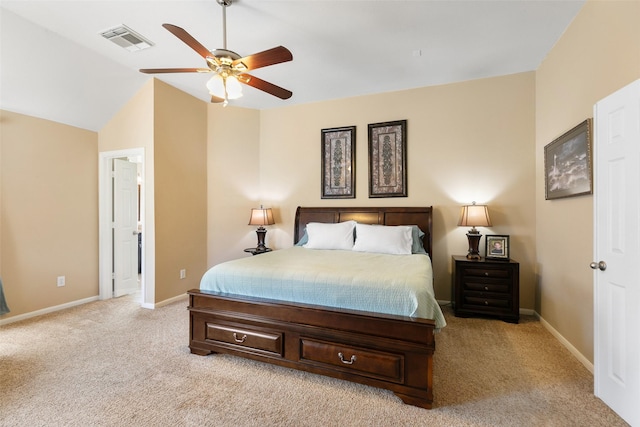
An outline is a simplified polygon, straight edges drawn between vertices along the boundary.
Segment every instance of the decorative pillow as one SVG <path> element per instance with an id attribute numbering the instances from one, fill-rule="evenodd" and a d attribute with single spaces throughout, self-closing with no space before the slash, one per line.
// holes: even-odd
<path id="1" fill-rule="evenodd" d="M 412 226 L 390 226 L 362 224 L 358 223 L 356 226 L 356 240 L 352 251 L 369 252 L 403 255 L 412 253 Z"/>
<path id="2" fill-rule="evenodd" d="M 422 239 L 425 234 L 417 225 L 411 225 L 412 231 L 412 254 L 428 254 L 424 248 Z"/>
<path id="3" fill-rule="evenodd" d="M 335 250 L 339 249 L 348 250 L 352 249 L 354 242 L 354 233 L 355 221 L 347 221 L 339 223 L 308 223 L 306 227 L 306 233 L 308 237 L 308 242 L 302 246 L 309 249 L 328 249 Z"/>
<path id="4" fill-rule="evenodd" d="M 296 246 L 304 246 L 308 241 L 308 236 L 307 232 L 306 227 L 305 227 L 303 235 L 295 245 Z"/>

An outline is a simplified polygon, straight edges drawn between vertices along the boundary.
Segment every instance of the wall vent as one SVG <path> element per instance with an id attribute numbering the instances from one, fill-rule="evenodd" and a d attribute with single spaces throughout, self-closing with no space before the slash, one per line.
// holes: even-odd
<path id="1" fill-rule="evenodd" d="M 100 33 L 102 37 L 113 42 L 117 45 L 124 48 L 129 51 L 136 51 L 146 49 L 154 45 L 153 43 L 131 29 L 124 25 L 122 25 L 110 29 Z"/>

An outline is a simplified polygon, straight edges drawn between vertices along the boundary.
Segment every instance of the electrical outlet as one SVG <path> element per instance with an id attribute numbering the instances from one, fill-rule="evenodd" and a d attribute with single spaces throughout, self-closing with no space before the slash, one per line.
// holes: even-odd
<path id="1" fill-rule="evenodd" d="M 57 285 L 58 287 L 62 287 L 65 286 L 65 276 L 58 276 L 57 279 Z"/>
<path id="2" fill-rule="evenodd" d="M 180 272 L 180 279 L 185 279 L 186 277 L 186 269 L 181 269 Z"/>

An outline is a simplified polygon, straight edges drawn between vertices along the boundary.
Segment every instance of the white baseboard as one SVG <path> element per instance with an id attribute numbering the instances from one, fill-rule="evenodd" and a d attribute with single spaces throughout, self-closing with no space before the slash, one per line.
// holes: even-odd
<path id="1" fill-rule="evenodd" d="M 99 300 L 99 296 L 95 296 L 55 306 L 49 307 L 39 310 L 10 317 L 6 319 L 0 320 L 0 326 L 19 321 L 50 313 L 62 310 L 76 306 Z"/>
<path id="2" fill-rule="evenodd" d="M 0 319 L 0 326 L 24 320 L 38 316 L 62 310 L 76 306 L 100 300 L 99 296 L 95 296 L 55 306 L 49 307 L 39 310 L 10 317 L 6 319 Z M 141 304 L 142 308 L 152 309 L 161 307 L 183 299 L 187 299 L 188 295 L 185 293 L 154 304 Z"/>
<path id="3" fill-rule="evenodd" d="M 189 294 L 184 293 L 179 295 L 157 303 L 153 304 L 142 304 L 143 309 L 144 308 L 151 309 L 159 308 L 178 301 L 185 299 L 187 299 L 188 295 Z"/>
<path id="4" fill-rule="evenodd" d="M 546 321 L 536 312 L 534 312 L 536 317 L 540 320 L 541 324 L 557 339 L 559 340 L 561 344 L 571 352 L 578 360 L 581 363 L 593 374 L 594 372 L 594 365 L 586 358 L 567 340 L 554 328 Z"/>

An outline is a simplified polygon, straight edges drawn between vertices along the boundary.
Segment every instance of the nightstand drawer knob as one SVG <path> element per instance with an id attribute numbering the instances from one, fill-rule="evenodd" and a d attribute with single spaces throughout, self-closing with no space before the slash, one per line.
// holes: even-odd
<path id="1" fill-rule="evenodd" d="M 488 286 L 485 286 L 484 289 L 486 291 L 490 290 L 489 289 Z"/>
<path id="2" fill-rule="evenodd" d="M 488 306 L 489 305 L 488 300 L 487 302 L 485 299 L 484 304 Z"/>
<path id="3" fill-rule="evenodd" d="M 484 276 L 489 276 L 489 273 L 487 272 L 483 273 L 486 275 Z"/>

